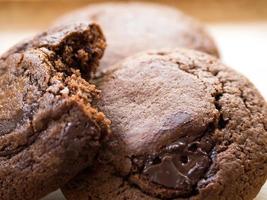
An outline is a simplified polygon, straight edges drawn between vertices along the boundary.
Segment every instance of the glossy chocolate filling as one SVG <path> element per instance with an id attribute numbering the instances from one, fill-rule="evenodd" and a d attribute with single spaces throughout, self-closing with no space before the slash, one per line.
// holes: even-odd
<path id="1" fill-rule="evenodd" d="M 211 164 L 211 160 L 210 155 L 214 145 L 210 134 L 213 129 L 209 127 L 207 131 L 198 137 L 187 137 L 181 138 L 177 141 L 163 148 L 158 154 L 150 155 L 145 158 L 137 158 L 133 159 L 133 165 L 136 166 L 136 173 L 130 177 L 130 181 L 144 191 L 144 192 L 156 197 L 163 198 L 188 197 L 196 193 L 196 188 L 197 184 L 205 175 Z"/>

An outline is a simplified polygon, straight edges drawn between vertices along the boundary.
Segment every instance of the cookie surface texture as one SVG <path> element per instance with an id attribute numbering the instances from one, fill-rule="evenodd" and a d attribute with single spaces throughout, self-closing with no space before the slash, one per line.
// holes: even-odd
<path id="1" fill-rule="evenodd" d="M 191 48 L 211 54 L 217 57 L 219 56 L 218 50 L 212 38 L 203 25 L 190 17 L 175 9 L 164 5 L 148 3 L 138 3 L 111 3 L 93 4 L 62 17 L 55 24 L 64 24 L 79 21 L 94 21 L 100 24 L 107 39 L 107 49 L 103 58 L 101 61 L 100 71 L 106 69 L 122 59 L 144 50 L 163 48 L 171 48 L 182 47 Z"/>
<path id="2" fill-rule="evenodd" d="M 108 130 L 108 121 L 105 116 L 91 105 L 92 101 L 98 98 L 99 92 L 94 85 L 89 83 L 87 78 L 102 56 L 105 48 L 105 39 L 97 24 L 79 24 L 57 28 L 44 33 L 25 43 L 24 47 L 19 49 L 15 47 L 1 57 L 0 62 L 0 175 L 0 199 L 5 200 L 30 200 L 37 199 L 55 190 L 64 184 L 82 169 L 90 165 L 94 159 L 99 149 L 100 143 Z"/>
<path id="3" fill-rule="evenodd" d="M 96 103 L 112 122 L 113 139 L 105 145 L 98 157 L 98 162 L 95 166 L 84 171 L 63 187 L 63 191 L 68 200 L 81 199 L 131 199 L 135 200 L 142 199 L 148 200 L 157 199 L 180 199 L 203 200 L 237 199 L 252 200 L 265 182 L 267 173 L 267 147 L 266 116 L 267 110 L 265 101 L 255 88 L 246 78 L 224 65 L 217 59 L 209 55 L 191 50 L 177 49 L 175 50 L 151 51 L 128 58 L 120 63 L 97 83 L 98 87 L 102 90 L 102 99 Z"/>

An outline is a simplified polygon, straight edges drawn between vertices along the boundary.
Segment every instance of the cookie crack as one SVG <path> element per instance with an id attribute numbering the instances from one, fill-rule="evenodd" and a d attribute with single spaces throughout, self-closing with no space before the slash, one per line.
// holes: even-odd
<path id="1" fill-rule="evenodd" d="M 30 122 L 29 130 L 26 130 L 25 135 L 27 138 L 26 144 L 17 146 L 12 150 L 6 150 L 11 147 L 7 144 L 2 145 L 0 152 L 1 156 L 7 156 L 11 157 L 23 150 L 25 146 L 30 145 L 32 142 L 27 141 L 34 141 L 38 137 L 38 133 L 46 129 L 46 125 L 39 130 L 33 126 L 33 121 L 36 117 L 37 113 L 40 109 L 40 99 L 42 100 L 48 94 L 53 95 L 53 99 L 60 99 L 61 102 L 68 98 L 72 98 L 84 103 L 89 108 L 93 98 L 98 98 L 100 90 L 98 90 L 86 80 L 81 77 L 79 70 L 73 70 L 73 64 L 77 65 L 74 60 L 69 60 L 68 58 L 64 58 L 63 54 L 68 52 L 73 53 L 72 48 L 79 50 L 86 47 L 88 43 L 78 43 L 74 42 L 82 37 L 89 37 L 90 32 L 85 31 L 76 35 L 72 34 L 68 37 L 64 39 L 64 42 L 60 43 L 59 46 L 39 45 L 34 51 L 40 50 L 43 53 L 44 59 L 41 64 L 45 64 L 51 67 L 50 68 L 49 74 L 47 81 L 46 89 L 43 89 L 43 85 L 39 83 L 34 74 L 30 74 L 29 78 L 31 85 L 35 87 L 39 93 L 39 97 L 32 100 L 31 105 L 31 112 L 29 116 L 25 116 Z M 90 46 L 93 50 L 95 47 L 97 52 L 89 51 L 91 57 L 89 58 L 76 54 L 77 57 L 70 59 L 82 60 L 78 62 L 83 62 L 85 66 L 98 65 L 98 60 L 102 55 L 98 46 L 103 42 L 95 37 L 96 33 L 94 33 L 94 37 L 89 39 Z M 62 94 L 58 91 L 54 93 L 46 90 L 53 85 L 52 80 L 60 73 L 62 73 L 62 80 L 59 80 L 63 87 L 68 87 L 68 81 L 76 81 L 81 81 L 74 84 L 74 87 Z M 97 109 L 93 109 L 87 113 L 90 113 L 90 118 L 98 121 L 102 129 L 108 130 L 109 122 L 102 112 L 98 112 Z M 25 58 L 23 51 L 19 60 L 16 64 L 16 66 L 23 70 L 21 77 L 27 77 L 30 73 L 28 68 L 20 66 Z M 25 119 L 20 123 L 18 123 L 16 127 L 5 136 L 15 133 L 13 131 L 17 129 Z M 83 91 L 83 81 L 87 83 L 90 87 L 87 88 L 88 91 Z M 28 92 L 26 91 L 23 95 L 23 102 L 27 102 L 27 96 Z M 50 120 L 43 119 L 43 122 L 49 123 Z M 59 66 L 63 67 L 60 69 L 57 67 Z M 101 137 L 103 137 L 104 133 Z"/>

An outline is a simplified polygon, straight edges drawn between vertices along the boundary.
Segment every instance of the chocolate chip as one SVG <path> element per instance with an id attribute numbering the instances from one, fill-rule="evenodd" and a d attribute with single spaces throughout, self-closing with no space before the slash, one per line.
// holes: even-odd
<path id="1" fill-rule="evenodd" d="M 189 184 L 189 179 L 179 171 L 173 162 L 173 157 L 171 156 L 165 156 L 160 164 L 153 165 L 144 170 L 144 174 L 148 175 L 150 180 L 154 182 L 169 188 L 183 188 L 183 186 Z"/>

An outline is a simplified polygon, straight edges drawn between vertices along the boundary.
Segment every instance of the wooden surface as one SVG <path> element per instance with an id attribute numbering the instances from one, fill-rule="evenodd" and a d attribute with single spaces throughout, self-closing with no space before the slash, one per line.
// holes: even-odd
<path id="1" fill-rule="evenodd" d="M 257 0 L 253 1 L 245 0 L 239 0 L 235 1 L 231 0 L 182 0 L 176 1 L 166 0 L 166 2 L 180 8 L 184 11 L 208 23 L 208 27 L 218 44 L 222 57 L 223 62 L 232 67 L 246 76 L 253 82 L 267 100 L 267 61 L 266 57 L 267 47 L 267 0 Z M 67 3 L 60 1 L 43 1 L 39 0 L 31 1 L 6 1 L 0 0 L 0 54 L 8 48 L 22 39 L 32 35 L 48 26 L 55 17 L 70 10 L 87 4 L 87 1 L 66 1 Z M 266 183 L 255 200 L 267 200 L 267 184 Z M 44 200 L 63 200 L 64 198 L 58 190 L 57 192 L 47 196 Z"/>
<path id="2" fill-rule="evenodd" d="M 0 30 L 18 30 L 38 29 L 46 27 L 52 20 L 58 16 L 71 10 L 79 8 L 93 2 L 103 2 L 108 0 L 56 0 L 0 0 Z M 144 0 L 148 2 L 157 2 L 167 4 L 178 8 L 182 10 L 186 13 L 203 21 L 210 22 L 240 22 L 267 21 L 267 0 L 152 0 Z M 118 0 L 112 0 L 118 3 Z"/>

